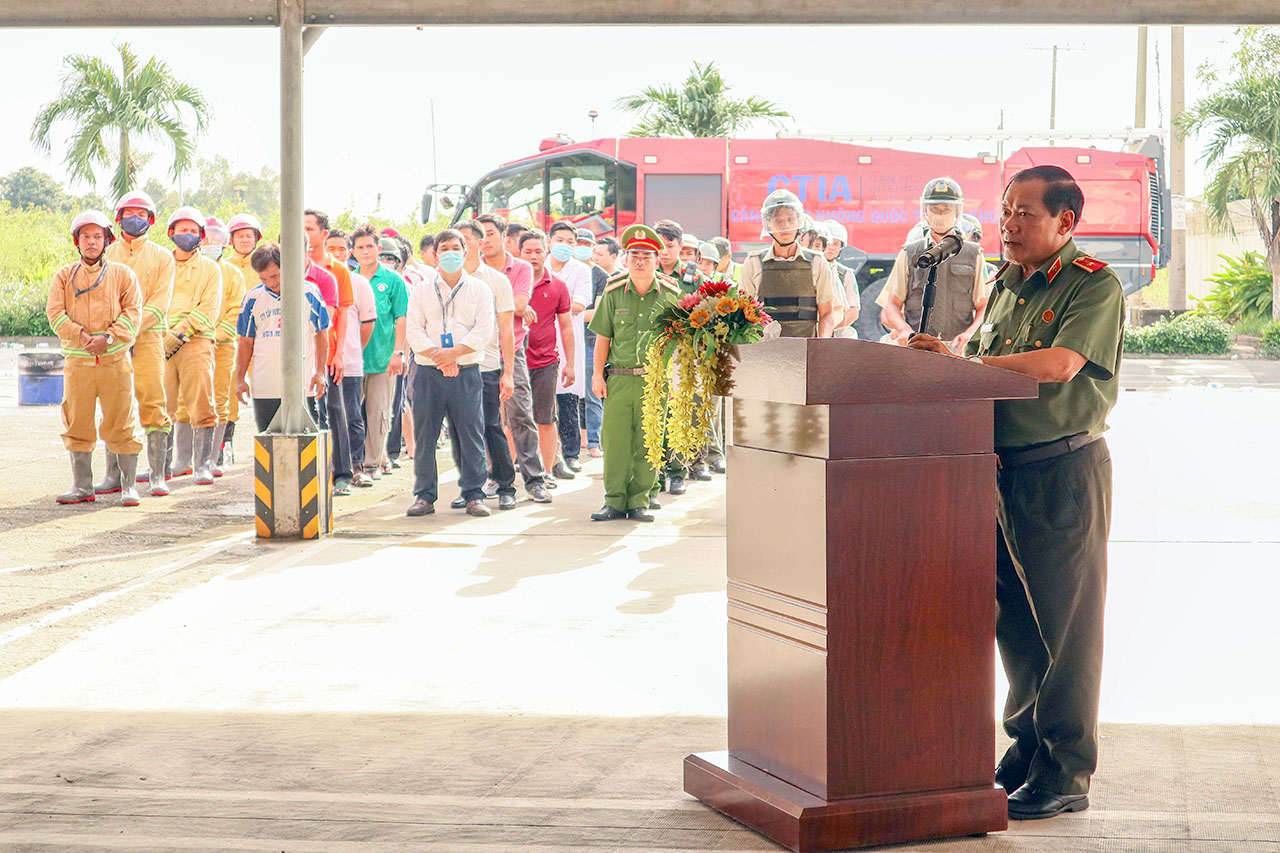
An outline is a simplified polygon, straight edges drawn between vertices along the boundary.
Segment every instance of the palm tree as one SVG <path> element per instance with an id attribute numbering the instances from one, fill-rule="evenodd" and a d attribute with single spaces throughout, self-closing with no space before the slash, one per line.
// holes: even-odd
<path id="1" fill-rule="evenodd" d="M 52 150 L 51 133 L 53 126 L 65 120 L 73 125 L 65 161 L 71 179 L 97 185 L 96 167 L 111 165 L 110 141 L 118 141 L 118 160 L 111 178 L 112 197 L 118 197 L 135 186 L 143 157 L 131 146 L 135 137 L 168 141 L 174 150 L 170 176 L 176 180 L 193 164 L 195 135 L 207 128 L 212 111 L 200 90 L 175 78 L 165 63 L 153 57 L 143 65 L 128 43 L 119 44 L 120 72 L 100 57 L 76 54 L 64 58 L 64 72 L 58 96 L 41 108 L 31 128 L 31 139 L 36 148 L 46 154 Z M 184 113 L 194 118 L 194 129 L 190 129 Z"/>
<path id="2" fill-rule="evenodd" d="M 776 127 L 783 127 L 790 114 L 768 100 L 752 96 L 742 100 L 728 98 L 729 87 L 713 61 L 705 65 L 695 62 L 681 89 L 668 86 L 650 86 L 639 93 L 618 99 L 615 104 L 621 109 L 639 114 L 641 120 L 629 133 L 633 136 L 674 136 L 715 137 L 730 136 L 760 120 L 767 120 Z"/>
<path id="3" fill-rule="evenodd" d="M 1266 248 L 1267 265 L 1272 275 L 1272 318 L 1280 320 L 1280 297 L 1277 285 L 1280 280 L 1280 46 L 1273 33 L 1255 28 L 1241 28 L 1242 46 L 1236 57 L 1239 64 L 1232 79 L 1224 81 L 1210 69 L 1201 69 L 1202 79 L 1218 88 L 1187 110 L 1179 120 L 1181 132 L 1211 134 L 1200 159 L 1213 171 L 1204 194 L 1212 220 L 1220 227 L 1233 230 L 1228 204 L 1242 198 L 1249 202 L 1251 216 Z"/>

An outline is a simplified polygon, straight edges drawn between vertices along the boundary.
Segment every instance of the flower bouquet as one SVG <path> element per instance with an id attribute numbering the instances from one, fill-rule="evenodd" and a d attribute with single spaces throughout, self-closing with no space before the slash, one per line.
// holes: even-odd
<path id="1" fill-rule="evenodd" d="M 671 455 L 691 461 L 699 456 L 713 435 L 714 395 L 728 392 L 732 347 L 759 341 L 770 318 L 761 302 L 749 296 L 739 294 L 737 286 L 720 280 L 705 283 L 677 303 L 660 306 L 654 316 L 658 330 L 647 345 L 645 363 L 645 386 L 642 407 L 645 446 L 648 460 L 658 471 L 667 463 L 663 432 Z"/>

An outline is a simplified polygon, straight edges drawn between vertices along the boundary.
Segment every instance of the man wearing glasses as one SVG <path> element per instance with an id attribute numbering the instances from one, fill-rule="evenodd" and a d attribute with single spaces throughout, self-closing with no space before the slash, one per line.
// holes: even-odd
<path id="1" fill-rule="evenodd" d="M 590 517 L 595 521 L 629 519 L 648 523 L 655 519 L 648 513 L 649 497 L 658 475 L 646 459 L 642 418 L 642 405 L 645 380 L 641 339 L 658 327 L 651 317 L 661 303 L 678 301 L 682 294 L 677 283 L 657 274 L 658 253 L 664 246 L 655 229 L 639 224 L 628 227 L 622 234 L 628 272 L 616 276 L 606 285 L 589 327 L 596 335 L 592 382 L 593 391 L 603 402 L 602 444 L 604 451 L 605 505 Z"/>

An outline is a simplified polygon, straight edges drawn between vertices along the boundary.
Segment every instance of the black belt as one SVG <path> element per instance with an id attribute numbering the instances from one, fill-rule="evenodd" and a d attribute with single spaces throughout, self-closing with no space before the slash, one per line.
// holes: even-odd
<path id="1" fill-rule="evenodd" d="M 633 368 L 625 369 L 609 367 L 606 372 L 608 376 L 619 375 L 639 376 L 645 374 L 645 368 Z"/>
<path id="2" fill-rule="evenodd" d="M 999 468 L 1006 469 L 1051 459 L 1082 448 L 1102 437 L 1098 435 L 1080 434 L 1043 445 L 1026 449 L 1018 449 L 996 450 Z"/>

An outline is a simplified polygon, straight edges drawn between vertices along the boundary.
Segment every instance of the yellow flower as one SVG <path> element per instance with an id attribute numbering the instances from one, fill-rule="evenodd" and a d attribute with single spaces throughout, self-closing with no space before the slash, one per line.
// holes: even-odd
<path id="1" fill-rule="evenodd" d="M 720 315 L 727 315 L 736 310 L 737 304 L 736 300 L 727 296 L 721 296 L 716 304 L 716 309 Z"/>
<path id="2" fill-rule="evenodd" d="M 711 315 L 707 310 L 699 308 L 692 312 L 689 319 L 690 325 L 694 328 L 700 328 L 706 325 L 711 320 Z"/>

